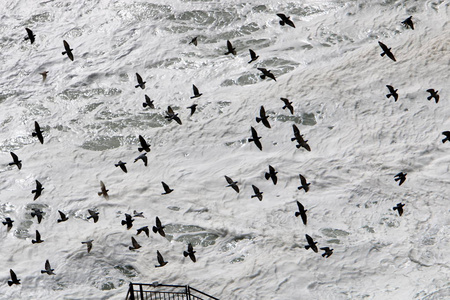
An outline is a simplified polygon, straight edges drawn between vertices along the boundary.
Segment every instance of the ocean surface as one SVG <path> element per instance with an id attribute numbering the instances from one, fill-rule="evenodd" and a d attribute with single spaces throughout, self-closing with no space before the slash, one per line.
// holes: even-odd
<path id="1" fill-rule="evenodd" d="M 442 132 L 450 129 L 450 1 L 437 0 L 305 1 L 242 0 L 152 1 L 115 0 L 41 1 L 1 0 L 0 7 L 0 220 L 14 219 L 12 230 L 0 224 L 0 299 L 125 299 L 129 282 L 187 284 L 221 299 L 450 299 L 450 173 L 450 143 L 442 143 Z M 329 258 L 305 249 L 307 233 L 319 246 L 335 249 Z M 151 145 L 147 168 L 138 158 L 139 134 Z M 291 141 L 294 123 L 312 149 L 308 152 Z M 151 232 L 157 215 L 165 226 L 166 238 Z M 145 217 L 136 217 L 129 231 L 120 222 L 135 210 Z M 279 174 L 277 186 L 263 176 L 271 164 Z M 295 214 L 298 200 L 307 210 L 307 226 Z M 276 13 L 285 13 L 295 24 L 295 28 L 280 25 Z M 382 56 L 378 40 L 390 47 L 397 61 Z M 182 255 L 190 241 L 196 251 L 197 263 Z M 253 126 L 261 138 L 262 152 L 249 140 Z M 272 128 L 255 121 L 263 105 Z M 164 118 L 169 105 L 180 118 L 182 125 Z M 8 287 L 9 269 L 14 270 L 22 284 Z M 277 80 L 261 79 L 257 67 L 271 70 Z M 43 145 L 32 134 L 36 120 L 43 130 Z M 309 191 L 298 190 L 300 173 L 311 183 Z M 398 101 L 386 97 L 388 84 L 398 89 Z M 45 187 L 40 198 L 33 200 L 36 179 Z M 226 185 L 225 175 L 238 182 L 240 194 Z M 97 195 L 102 180 L 109 191 L 109 200 Z M 40 225 L 31 214 L 33 207 L 45 212 Z M 63 55 L 65 39 L 73 50 L 74 61 Z M 40 274 L 47 258 L 56 275 Z M 284 108 L 280 98 L 289 98 L 294 108 L 294 115 Z M 23 161 L 20 170 L 12 163 L 11 150 Z M 408 175 L 400 187 L 393 177 L 401 171 Z M 431 88 L 439 91 L 440 101 L 427 100 Z M 156 269 L 158 250 L 169 264 Z M 145 89 L 135 88 L 137 72 L 146 82 Z M 253 184 L 263 192 L 262 202 L 253 197 Z M 411 15 L 414 23 L 414 31 L 400 23 Z M 142 106 L 147 94 L 154 101 L 155 109 Z M 226 55 L 228 39 L 236 49 L 236 56 Z M 99 212 L 98 223 L 88 218 L 88 209 Z M 399 202 L 405 204 L 402 217 L 392 208 Z M 25 40 L 27 27 L 35 33 L 35 42 Z M 143 247 L 129 251 L 132 236 Z M 163 196 L 162 180 L 175 191 Z M 128 173 L 115 166 L 120 160 L 127 163 Z M 192 100 L 194 83 L 203 95 Z M 70 218 L 58 224 L 59 209 Z M 38 229 L 44 243 L 32 244 Z M 150 237 L 135 230 L 149 225 Z M 250 64 L 249 48 L 260 57 Z M 83 241 L 93 240 L 90 254 Z M 198 105 L 192 117 L 187 106 Z M 188 43 L 197 36 L 198 46 Z M 38 73 L 48 71 L 46 80 Z"/>

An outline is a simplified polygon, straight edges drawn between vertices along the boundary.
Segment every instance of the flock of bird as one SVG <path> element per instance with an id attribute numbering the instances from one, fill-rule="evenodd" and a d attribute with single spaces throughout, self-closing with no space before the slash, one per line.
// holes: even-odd
<path id="1" fill-rule="evenodd" d="M 302 148 L 307 151 L 312 151 L 307 140 L 306 141 L 295 123 L 292 127 L 294 136 L 290 139 L 297 142 L 296 148 Z M 140 146 L 137 150 L 141 153 L 134 161 L 142 160 L 146 167 L 148 163 L 147 153 L 151 151 L 150 146 L 143 137 L 139 135 Z M 133 215 L 125 213 L 125 219 L 120 223 L 129 230 L 133 227 L 134 217 L 144 217 L 142 212 L 133 211 Z M 254 127 L 251 126 L 251 136 L 247 142 L 253 142 L 258 149 L 262 151 L 261 138 Z M 256 119 L 256 123 L 261 123 L 267 128 L 271 128 L 264 106 L 260 106 L 260 115 Z M 165 118 L 169 121 L 174 121 L 182 126 L 182 121 L 172 108 L 168 105 Z M 307 225 L 307 211 L 301 203 L 297 201 L 298 211 L 294 212 L 295 217 L 301 217 L 303 224 Z M 165 237 L 164 225 L 156 215 L 155 224 L 152 229 L 154 233 Z M 269 164 L 269 170 L 265 174 L 265 178 L 272 181 L 275 186 L 278 182 L 276 169 Z M 43 131 L 36 120 L 32 136 L 37 137 L 40 143 L 44 143 Z M 195 264 L 197 260 L 193 246 L 189 243 L 186 250 L 182 253 L 184 257 L 189 257 Z M 41 195 L 44 189 L 42 183 L 36 180 L 36 187 L 32 190 L 33 200 L 37 200 Z M 385 55 L 394 61 L 396 59 L 390 48 L 381 42 L 377 42 L 383 51 L 380 56 Z M 318 247 L 312 237 L 306 234 L 306 242 L 305 249 L 311 249 L 317 253 Z M 289 17 L 283 14 L 276 14 L 280 18 L 279 25 L 287 25 L 295 28 L 295 25 Z M 66 40 L 63 40 L 64 50 L 63 55 L 67 55 L 70 60 L 74 60 L 73 50 Z M 300 185 L 297 190 L 303 189 L 305 193 L 309 191 L 309 184 L 303 174 L 299 174 Z M 226 187 L 230 187 L 239 194 L 238 182 L 227 176 L 224 176 L 227 183 Z M 36 217 L 39 225 L 42 220 L 45 212 L 37 208 L 32 208 L 31 217 Z M 265 68 L 256 68 L 263 73 L 259 77 L 263 79 L 269 78 L 276 81 L 275 75 Z M 13 161 L 9 163 L 10 167 L 14 165 L 20 170 L 22 166 L 22 162 L 15 153 L 10 152 Z M 281 109 L 288 109 L 290 113 L 294 115 L 294 109 L 291 102 L 286 98 L 280 98 L 284 105 Z M 108 190 L 101 180 L 98 195 L 103 197 L 107 200 L 109 199 Z M 391 85 L 387 85 L 389 92 L 386 96 L 388 98 L 393 97 L 396 102 L 399 96 L 396 89 Z M 262 201 L 263 193 L 257 186 L 251 185 L 254 193 L 251 197 Z M 92 219 L 95 224 L 99 219 L 99 212 L 89 209 L 87 220 Z M 49 261 L 45 261 L 45 270 L 41 270 L 41 274 L 55 275 Z M 20 280 L 11 268 L 9 285 L 20 284 Z M 428 100 L 434 99 L 437 104 L 439 100 L 438 90 L 428 89 L 429 95 Z M 157 267 L 164 267 L 167 263 L 161 253 L 157 250 Z M 145 102 L 142 104 L 144 108 L 155 109 L 154 102 L 145 94 Z M 145 89 L 146 81 L 136 72 L 137 88 Z M 395 180 L 401 185 L 406 181 L 406 173 L 401 172 L 395 176 Z M 236 55 L 236 50 L 228 39 L 226 55 Z M 136 250 L 142 247 L 133 235 L 131 242 L 130 250 Z M 25 39 L 33 43 L 35 39 L 35 35 L 31 29 L 26 28 L 27 35 Z M 36 230 L 32 244 L 38 244 L 43 243 L 40 232 Z M 333 254 L 333 249 L 326 247 L 320 247 L 324 252 L 322 256 L 328 258 Z M 414 30 L 414 25 L 411 16 L 402 22 L 406 27 Z M 127 174 L 126 162 L 119 160 L 114 166 L 119 168 Z M 167 183 L 161 182 L 164 191 L 162 195 L 168 194 L 174 191 Z M 202 96 L 197 87 L 193 84 L 193 95 L 189 98 L 194 99 Z M 3 224 L 7 226 L 8 232 L 13 226 L 13 220 L 7 216 Z M 253 50 L 249 48 L 250 64 L 259 58 Z M 93 240 L 80 242 L 87 247 L 88 253 L 93 249 Z M 57 223 L 68 221 L 69 217 L 63 212 L 59 210 L 60 218 Z M 147 225 L 138 229 L 136 235 L 144 232 L 149 238 L 149 229 Z M 394 208 L 401 217 L 404 204 L 399 203 Z M 446 137 L 441 141 L 444 143 L 450 140 L 450 131 L 442 132 Z M 188 107 L 192 116 L 196 111 L 197 103 Z M 198 45 L 198 37 L 194 37 L 189 44 Z M 48 72 L 39 73 L 46 79 Z"/>

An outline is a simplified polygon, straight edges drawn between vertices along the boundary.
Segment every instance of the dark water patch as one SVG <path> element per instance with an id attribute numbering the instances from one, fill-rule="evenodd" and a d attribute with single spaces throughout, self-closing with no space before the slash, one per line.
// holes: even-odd
<path id="1" fill-rule="evenodd" d="M 133 278 L 136 277 L 137 273 L 133 266 L 129 265 L 116 265 L 118 266 L 114 266 L 114 269 L 118 270 L 120 273 L 129 278 Z"/>
<path id="2" fill-rule="evenodd" d="M 210 246 L 215 244 L 217 239 L 220 237 L 218 234 L 206 232 L 204 233 L 191 234 L 181 235 L 175 239 L 175 241 L 184 243 L 185 244 L 191 243 L 194 247 L 198 245 L 205 247 Z"/>
<path id="3" fill-rule="evenodd" d="M 81 146 L 81 148 L 88 150 L 97 151 L 103 151 L 120 147 L 123 143 L 123 137 L 121 136 L 99 136 L 95 138 L 88 141 L 85 141 Z"/>
<path id="4" fill-rule="evenodd" d="M 109 88 L 105 89 L 101 88 L 94 88 L 96 89 L 80 90 L 79 89 L 75 90 L 67 89 L 57 95 L 62 99 L 65 100 L 76 100 L 79 98 L 89 99 L 95 96 L 101 95 L 104 96 L 112 96 L 121 94 L 123 92 L 119 89 L 115 88 Z"/>
<path id="5" fill-rule="evenodd" d="M 233 238 L 228 241 L 221 247 L 221 251 L 225 252 L 228 251 L 232 250 L 236 248 L 240 242 L 245 241 L 251 241 L 255 238 L 253 235 L 249 234 L 245 234 L 243 235 L 237 236 Z"/>
<path id="6" fill-rule="evenodd" d="M 345 236 L 343 237 L 350 235 L 350 233 L 343 230 L 338 229 L 326 228 L 325 228 L 320 231 L 326 236 L 329 237 L 338 237 Z"/>
<path id="7" fill-rule="evenodd" d="M 317 122 L 314 114 L 312 113 L 303 113 L 300 115 L 282 115 L 280 114 L 275 117 L 277 121 L 283 122 L 287 122 L 304 125 L 311 126 L 315 125 Z"/>

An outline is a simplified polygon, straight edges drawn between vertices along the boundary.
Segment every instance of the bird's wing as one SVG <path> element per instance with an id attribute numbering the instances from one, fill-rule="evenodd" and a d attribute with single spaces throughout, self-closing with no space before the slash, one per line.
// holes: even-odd
<path id="1" fill-rule="evenodd" d="M 268 72 L 267 71 L 267 69 L 263 68 L 256 68 L 259 70 L 264 73 Z"/>
<path id="2" fill-rule="evenodd" d="M 142 83 L 143 81 L 141 76 L 137 73 L 136 74 L 136 75 L 138 83 Z"/>
<path id="3" fill-rule="evenodd" d="M 238 193 L 239 193 L 239 188 L 236 184 L 232 184 L 234 185 L 231 185 L 232 188 Z"/>
<path id="4" fill-rule="evenodd" d="M 64 40 L 63 41 L 64 46 L 67 52 L 68 50 L 69 52 L 70 47 L 68 43 Z"/>
<path id="5" fill-rule="evenodd" d="M 161 222 L 159 218 L 157 216 L 156 218 L 156 227 L 161 227 Z"/>
<path id="6" fill-rule="evenodd" d="M 135 237 L 131 237 L 132 241 L 132 244 L 134 248 L 139 248 L 140 246 L 134 238 Z"/>
<path id="7" fill-rule="evenodd" d="M 305 177 L 300 174 L 299 173 L 300 180 L 302 185 L 306 185 L 306 181 Z"/>
<path id="8" fill-rule="evenodd" d="M 36 133 L 40 132 L 40 126 L 36 120 L 35 122 L 35 129 Z"/>
<path id="9" fill-rule="evenodd" d="M 60 215 L 61 219 L 65 219 L 66 215 L 62 212 L 58 210 L 58 211 Z"/>
<path id="10" fill-rule="evenodd" d="M 231 183 L 232 185 L 233 181 L 230 177 L 226 176 L 224 176 L 226 180 L 230 185 Z"/>
<path id="11" fill-rule="evenodd" d="M 445 131 L 441 133 L 445 135 L 447 136 L 450 136 L 450 131 Z"/>
<path id="12" fill-rule="evenodd" d="M 259 188 L 254 185 L 252 185 L 252 187 L 254 191 L 255 194 L 259 194 L 260 193 Z"/>
<path id="13" fill-rule="evenodd" d="M 277 16 L 281 18 L 283 20 L 287 19 L 286 15 L 281 13 L 278 13 Z"/>
<path id="14" fill-rule="evenodd" d="M 261 106 L 260 111 L 260 115 L 261 117 L 265 117 L 266 115 L 264 106 Z"/>
<path id="15" fill-rule="evenodd" d="M 227 42 L 227 47 L 229 52 L 232 52 L 233 49 L 231 48 L 233 48 L 231 43 L 228 39 Z"/>
<path id="16" fill-rule="evenodd" d="M 255 52 L 251 49 L 249 49 L 250 55 L 252 60 L 253 59 L 257 56 L 256 55 Z"/>
<path id="17" fill-rule="evenodd" d="M 427 92 L 432 93 L 434 93 L 434 89 L 428 89 Z"/>
<path id="18" fill-rule="evenodd" d="M 255 139 L 256 142 L 257 133 L 256 131 L 252 126 L 251 128 L 252 135 Z"/>
<path id="19" fill-rule="evenodd" d="M 162 265 L 164 262 L 163 256 L 160 254 L 159 250 L 157 250 L 157 259 L 159 264 Z"/>
<path id="20" fill-rule="evenodd" d="M 106 190 L 105 184 L 101 181 L 100 182 L 100 186 L 103 192 L 103 190 Z"/>
<path id="21" fill-rule="evenodd" d="M 166 183 L 162 182 L 161 182 L 163 187 L 166 193 L 167 192 L 170 190 L 170 189 L 168 185 Z"/>
<path id="22" fill-rule="evenodd" d="M 17 281 L 17 277 L 13 270 L 11 269 L 10 268 L 10 273 L 12 281 Z"/>
<path id="23" fill-rule="evenodd" d="M 389 89 L 390 93 L 394 93 L 394 89 L 391 85 L 387 85 L 385 86 Z"/>
<path id="24" fill-rule="evenodd" d="M 42 184 L 37 180 L 36 181 L 36 189 L 39 190 L 42 188 Z"/>
<path id="25" fill-rule="evenodd" d="M 50 265 L 49 260 L 46 260 L 45 264 L 45 268 L 47 271 L 51 270 L 51 266 Z"/>
<path id="26" fill-rule="evenodd" d="M 198 95 L 199 93 L 199 92 L 198 88 L 194 85 L 193 84 L 193 89 L 194 95 Z"/>
<path id="27" fill-rule="evenodd" d="M 295 136 L 300 135 L 300 132 L 298 128 L 295 124 L 292 125 L 294 133 Z"/>
<path id="28" fill-rule="evenodd" d="M 299 211 L 304 211 L 304 206 L 298 201 L 297 200 L 297 205 L 299 209 Z"/>
<path id="29" fill-rule="evenodd" d="M 189 243 L 188 246 L 188 252 L 192 252 L 191 253 L 193 252 L 193 247 L 191 243 Z"/>
<path id="30" fill-rule="evenodd" d="M 314 245 L 312 244 L 314 244 L 313 240 L 309 235 L 305 234 L 306 238 L 308 242 L 308 244 Z"/>
<path id="31" fill-rule="evenodd" d="M 140 135 L 139 136 L 139 140 L 142 147 L 145 147 L 147 144 L 144 138 Z"/>
<path id="32" fill-rule="evenodd" d="M 15 153 L 11 152 L 10 153 L 13 159 L 13 161 L 16 161 L 14 162 L 18 161 L 18 157 Z"/>
<path id="33" fill-rule="evenodd" d="M 379 40 L 378 42 L 380 46 L 383 50 L 384 51 L 388 50 L 387 46 L 381 42 Z"/>
<path id="34" fill-rule="evenodd" d="M 36 230 L 36 240 L 39 241 L 41 240 L 41 236 L 38 230 Z"/>
<path id="35" fill-rule="evenodd" d="M 174 115 L 173 108 L 172 110 L 171 106 L 168 106 L 167 110 L 168 114 L 172 115 L 173 113 Z"/>

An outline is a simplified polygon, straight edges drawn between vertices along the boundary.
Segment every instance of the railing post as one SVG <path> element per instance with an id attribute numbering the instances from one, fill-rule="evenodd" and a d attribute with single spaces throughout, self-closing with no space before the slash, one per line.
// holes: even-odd
<path id="1" fill-rule="evenodd" d="M 129 299 L 127 297 L 127 300 L 131 300 L 135 300 L 134 296 L 133 283 L 130 282 L 129 289 L 128 293 L 129 293 L 130 296 Z"/>
<path id="2" fill-rule="evenodd" d="M 142 300 L 146 299 L 144 297 L 143 287 L 142 284 L 138 285 L 140 286 L 140 299 Z"/>
<path id="3" fill-rule="evenodd" d="M 186 285 L 186 291 L 187 299 L 190 300 L 191 300 L 190 294 L 190 290 L 188 285 Z"/>

